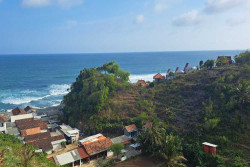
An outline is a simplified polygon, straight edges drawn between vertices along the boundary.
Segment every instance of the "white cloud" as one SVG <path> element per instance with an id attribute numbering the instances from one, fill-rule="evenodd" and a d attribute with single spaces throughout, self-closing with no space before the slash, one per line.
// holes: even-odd
<path id="1" fill-rule="evenodd" d="M 57 4 L 61 7 L 65 9 L 68 9 L 74 6 L 75 6 L 79 5 L 83 3 L 83 0 L 57 0 Z"/>
<path id="2" fill-rule="evenodd" d="M 204 9 L 204 12 L 209 14 L 223 12 L 231 9 L 245 4 L 249 2 L 249 0 L 207 0 L 206 5 Z"/>
<path id="3" fill-rule="evenodd" d="M 83 0 L 22 0 L 22 6 L 26 7 L 33 8 L 43 7 L 51 5 L 58 6 L 64 9 L 68 9 L 74 6 L 75 6 L 79 5 L 83 3 Z"/>
<path id="4" fill-rule="evenodd" d="M 51 0 L 23 0 L 22 2 L 22 6 L 27 7 L 34 8 L 47 6 L 51 4 Z"/>
<path id="5" fill-rule="evenodd" d="M 199 11 L 195 10 L 185 13 L 182 15 L 176 18 L 174 18 L 173 23 L 174 25 L 179 26 L 184 26 L 193 25 L 197 24 L 201 22 L 201 13 Z"/>
<path id="6" fill-rule="evenodd" d="M 136 23 L 139 23 L 137 24 L 142 23 L 146 20 L 145 19 L 144 15 L 140 14 L 142 15 L 137 15 L 136 19 Z"/>
<path id="7" fill-rule="evenodd" d="M 168 8 L 167 3 L 165 0 L 155 0 L 155 1 L 154 11 L 157 13 L 159 13 L 167 9 Z"/>

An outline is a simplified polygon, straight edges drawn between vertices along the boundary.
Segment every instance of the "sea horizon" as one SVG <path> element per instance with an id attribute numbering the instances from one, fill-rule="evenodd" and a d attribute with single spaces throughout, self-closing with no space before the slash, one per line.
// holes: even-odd
<path id="1" fill-rule="evenodd" d="M 137 52 L 115 53 L 89 53 L 67 54 L 38 54 L 0 55 L 0 108 L 7 109 L 18 107 L 24 107 L 28 105 L 35 107 L 43 107 L 56 106 L 60 104 L 63 98 L 63 96 L 67 94 L 71 84 L 74 82 L 80 71 L 86 68 L 90 68 L 99 66 L 110 61 L 114 61 L 120 65 L 121 69 L 130 72 L 130 82 L 133 83 L 140 79 L 148 81 L 153 81 L 153 76 L 157 73 L 161 73 L 165 75 L 169 67 L 173 72 L 177 66 L 183 69 L 186 63 L 190 63 L 190 66 L 198 66 L 200 60 L 215 59 L 219 56 L 223 55 L 228 56 L 233 56 L 245 50 L 215 50 L 213 51 L 177 51 L 155 52 Z"/>

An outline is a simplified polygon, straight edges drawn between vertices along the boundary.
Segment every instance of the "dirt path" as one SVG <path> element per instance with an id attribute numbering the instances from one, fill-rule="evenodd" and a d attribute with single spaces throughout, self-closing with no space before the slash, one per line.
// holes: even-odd
<path id="1" fill-rule="evenodd" d="M 138 157 L 135 159 L 124 162 L 122 162 L 114 166 L 115 167 L 154 167 L 157 165 L 148 157 L 147 157 L 142 156 Z"/>

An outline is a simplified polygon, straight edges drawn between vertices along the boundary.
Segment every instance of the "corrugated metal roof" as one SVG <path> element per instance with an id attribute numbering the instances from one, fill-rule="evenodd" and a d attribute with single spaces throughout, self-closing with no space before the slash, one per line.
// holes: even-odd
<path id="1" fill-rule="evenodd" d="M 111 140 L 114 144 L 121 143 L 125 142 L 130 140 L 128 136 L 124 135 L 117 137 L 111 139 Z"/>
<path id="2" fill-rule="evenodd" d="M 201 144 L 213 147 L 217 147 L 218 145 L 213 144 L 206 142 L 205 142 Z"/>
<path id="3" fill-rule="evenodd" d="M 54 159 L 57 165 L 65 165 L 71 163 L 72 163 L 81 159 L 81 157 L 78 152 L 77 150 L 75 150 L 59 155 L 55 156 Z"/>

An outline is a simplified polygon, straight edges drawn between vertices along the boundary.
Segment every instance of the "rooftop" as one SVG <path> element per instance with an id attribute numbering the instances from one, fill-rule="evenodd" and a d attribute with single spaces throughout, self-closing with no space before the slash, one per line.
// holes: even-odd
<path id="1" fill-rule="evenodd" d="M 56 162 L 57 165 L 64 165 L 75 162 L 76 161 L 81 159 L 81 157 L 77 150 L 75 150 L 62 154 L 58 155 L 54 157 L 53 157 L 55 162 Z"/>
<path id="2" fill-rule="evenodd" d="M 126 141 L 130 141 L 130 138 L 128 136 L 124 135 L 117 137 L 111 139 L 111 140 L 114 144 L 128 142 Z"/>
<path id="3" fill-rule="evenodd" d="M 89 155 L 93 155 L 100 152 L 104 151 L 111 147 L 113 143 L 112 142 L 110 139 L 111 138 L 106 138 L 99 140 L 89 143 L 83 145 L 86 151 Z"/>
<path id="4" fill-rule="evenodd" d="M 18 107 L 12 110 L 12 114 L 15 115 L 26 114 L 26 112 L 24 111 L 25 110 Z"/>
<path id="5" fill-rule="evenodd" d="M 201 144 L 213 147 L 217 147 L 218 145 L 213 144 L 206 142 L 205 142 Z"/>
<path id="6" fill-rule="evenodd" d="M 135 124 L 130 125 L 126 126 L 125 125 L 125 129 L 129 132 L 131 132 L 137 130 L 137 128 Z"/>

